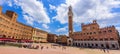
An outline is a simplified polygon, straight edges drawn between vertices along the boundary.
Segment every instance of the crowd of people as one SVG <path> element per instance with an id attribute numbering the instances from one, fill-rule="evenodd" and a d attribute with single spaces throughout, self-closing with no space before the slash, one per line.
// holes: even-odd
<path id="1" fill-rule="evenodd" d="M 49 48 L 54 49 L 61 48 L 63 50 L 67 49 L 66 48 L 66 46 L 59 45 L 55 46 L 51 44 L 51 46 L 44 46 L 40 45 L 40 48 L 41 50 L 46 49 L 51 49 Z"/>
<path id="2" fill-rule="evenodd" d="M 25 43 L 21 46 L 24 48 L 35 49 L 39 49 L 43 50 L 44 49 L 51 49 L 49 48 L 54 49 L 60 48 L 58 49 L 62 48 L 60 49 L 64 50 L 66 49 L 66 46 L 58 45 L 54 45 L 52 44 L 48 46 L 39 44 L 27 43 Z"/>
<path id="3" fill-rule="evenodd" d="M 34 49 L 42 49 L 40 50 L 49 49 L 57 49 L 66 50 L 68 48 L 66 46 L 58 45 L 52 45 L 54 44 L 48 45 L 44 45 L 38 44 L 40 45 L 36 44 L 38 45 L 32 44 L 27 44 L 27 46 L 25 45 L 23 45 L 24 48 L 29 47 L 27 48 Z M 103 51 L 105 53 L 109 53 L 109 49 L 105 48 L 100 48 L 100 51 Z"/>

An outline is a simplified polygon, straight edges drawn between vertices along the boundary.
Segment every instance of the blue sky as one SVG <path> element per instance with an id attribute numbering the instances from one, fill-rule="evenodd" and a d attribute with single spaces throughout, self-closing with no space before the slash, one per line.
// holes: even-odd
<path id="1" fill-rule="evenodd" d="M 49 31 L 47 32 L 58 34 L 66 34 L 67 36 L 68 32 L 68 18 L 67 14 L 68 10 L 68 6 L 70 6 L 71 5 L 73 9 L 74 17 L 73 19 L 74 23 L 74 31 L 81 31 L 81 23 L 89 23 L 96 19 L 101 28 L 104 27 L 114 25 L 119 32 L 120 32 L 120 0 L 0 0 L 0 4 L 3 8 L 3 13 L 7 12 L 5 11 L 7 10 L 11 10 L 17 13 L 19 16 L 17 20 L 22 23 L 25 24 L 29 25 L 33 27 L 38 28 L 42 30 Z"/>

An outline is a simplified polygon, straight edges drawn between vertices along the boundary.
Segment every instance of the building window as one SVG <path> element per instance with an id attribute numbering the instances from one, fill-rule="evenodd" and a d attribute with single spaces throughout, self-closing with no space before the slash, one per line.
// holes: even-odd
<path id="1" fill-rule="evenodd" d="M 81 43 L 81 46 L 83 46 L 83 43 Z"/>
<path id="2" fill-rule="evenodd" d="M 92 33 L 93 32 L 90 32 L 90 36 Z"/>
<path id="3" fill-rule="evenodd" d="M 103 41 L 103 39 L 100 39 L 100 41 Z"/>
<path id="4" fill-rule="evenodd" d="M 13 29 L 12 27 L 11 29 Z"/>
<path id="5" fill-rule="evenodd" d="M 97 39 L 94 40 L 97 41 Z"/>
<path id="6" fill-rule="evenodd" d="M 110 40 L 114 40 L 114 38 L 110 38 Z"/>
<path id="7" fill-rule="evenodd" d="M 102 31 L 105 33 L 106 33 L 106 31 Z"/>
<path id="8" fill-rule="evenodd" d="M 78 43 L 78 46 L 80 46 L 80 43 Z"/>
<path id="9" fill-rule="evenodd" d="M 102 45 L 101 43 L 101 47 L 104 47 L 103 43 Z"/>
<path id="10" fill-rule="evenodd" d="M 98 44 L 94 44 L 96 45 L 97 48 L 98 46 Z"/>
<path id="11" fill-rule="evenodd" d="M 86 42 L 85 45 L 86 46 L 87 46 Z"/>
<path id="12" fill-rule="evenodd" d="M 84 34 L 85 36 L 85 33 Z"/>
<path id="13" fill-rule="evenodd" d="M 106 41 L 109 39 L 105 38 Z"/>
<path id="14" fill-rule="evenodd" d="M 77 42 L 76 45 L 77 47 Z"/>
<path id="15" fill-rule="evenodd" d="M 81 41 L 83 41 L 82 38 Z"/>
<path id="16" fill-rule="evenodd" d="M 86 34 L 89 35 L 89 33 Z"/>
<path id="17" fill-rule="evenodd" d="M 91 41 L 93 40 L 92 38 Z"/>
<path id="18" fill-rule="evenodd" d="M 81 34 L 82 36 L 82 33 Z"/>
<path id="19" fill-rule="evenodd" d="M 96 32 L 93 33 L 96 34 Z"/>
<path id="20" fill-rule="evenodd" d="M 99 35 L 100 34 L 103 32 L 99 31 Z"/>
<path id="21" fill-rule="evenodd" d="M 91 45 L 94 46 L 94 44 Z"/>
<path id="22" fill-rule="evenodd" d="M 108 30 L 108 32 L 112 32 L 112 30 Z"/>
<path id="23" fill-rule="evenodd" d="M 115 48 L 115 46 L 116 45 L 112 44 L 112 48 Z"/>
<path id="24" fill-rule="evenodd" d="M 88 41 L 90 40 L 88 39 L 87 39 Z"/>
<path id="25" fill-rule="evenodd" d="M 75 43 L 73 43 L 73 46 L 75 46 Z"/>

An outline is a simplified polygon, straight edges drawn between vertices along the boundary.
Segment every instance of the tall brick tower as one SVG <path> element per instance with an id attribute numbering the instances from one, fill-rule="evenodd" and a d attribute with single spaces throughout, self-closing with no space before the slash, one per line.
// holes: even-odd
<path id="1" fill-rule="evenodd" d="M 72 7 L 70 6 L 67 8 L 69 9 L 68 12 L 68 17 L 69 29 L 69 37 L 71 37 L 73 33 L 73 16 Z"/>

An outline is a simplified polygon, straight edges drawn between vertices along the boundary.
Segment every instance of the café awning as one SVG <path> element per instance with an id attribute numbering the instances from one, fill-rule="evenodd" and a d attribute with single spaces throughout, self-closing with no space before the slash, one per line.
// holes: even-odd
<path id="1" fill-rule="evenodd" d="M 9 38 L 0 38 L 0 41 L 7 41 L 12 42 L 16 42 L 17 40 Z"/>

